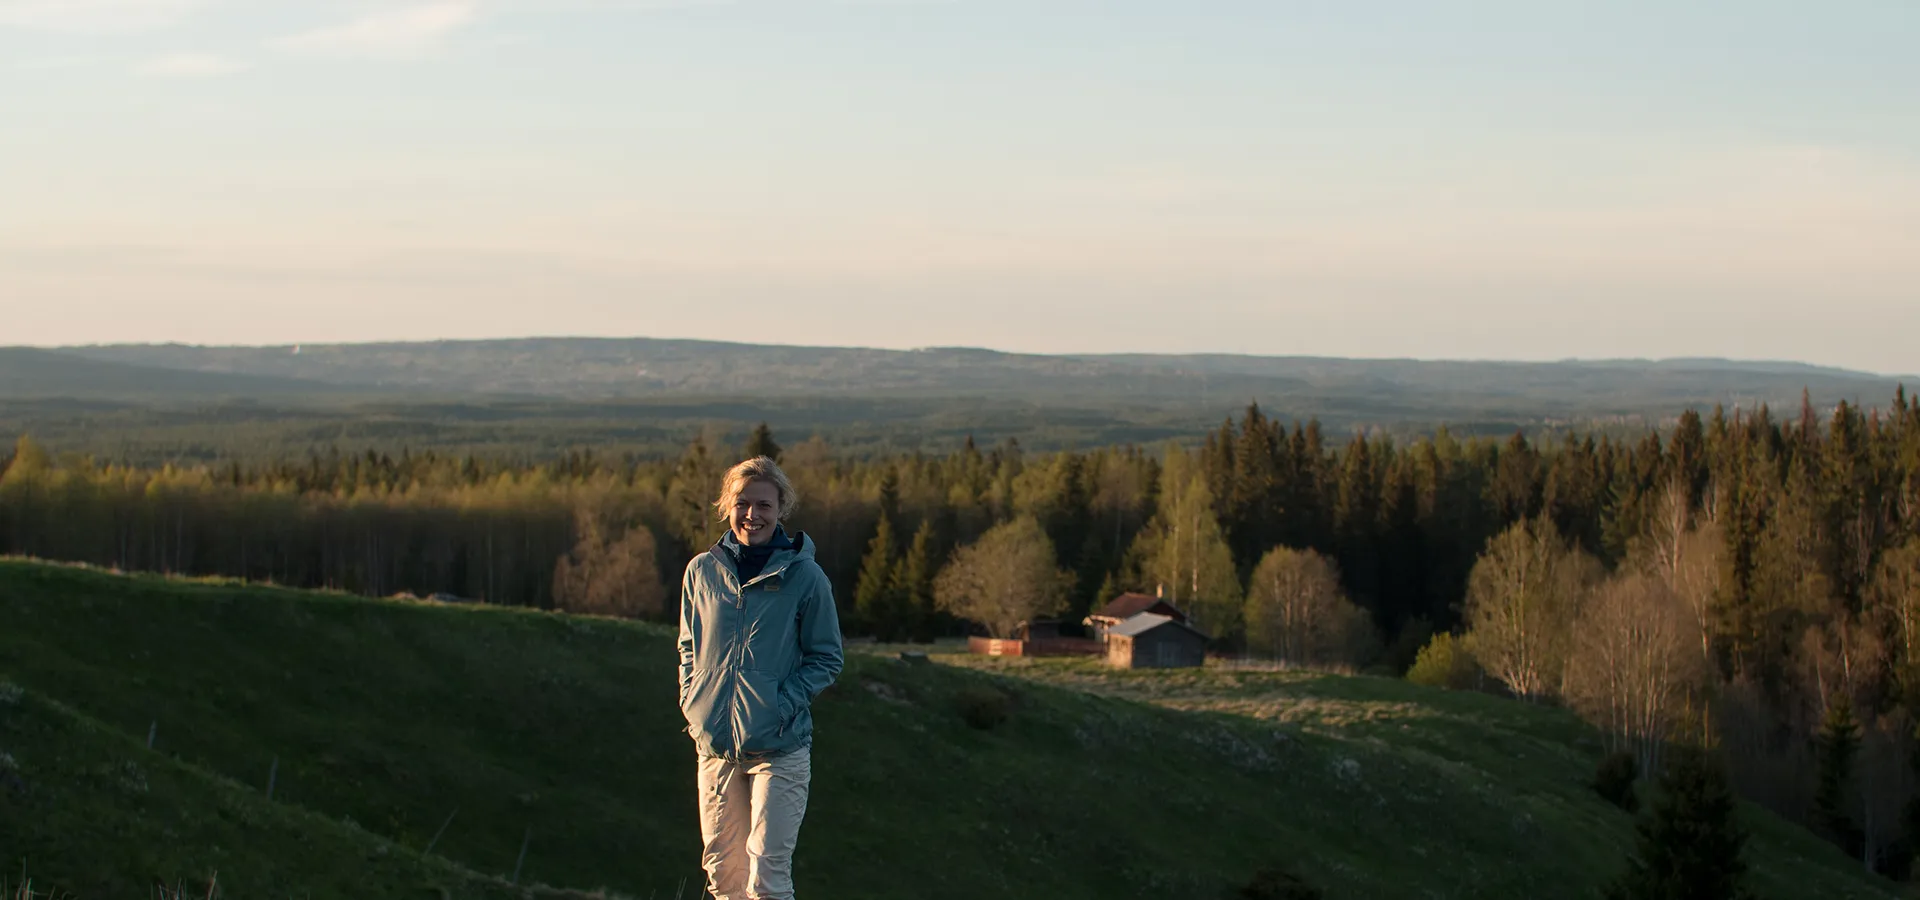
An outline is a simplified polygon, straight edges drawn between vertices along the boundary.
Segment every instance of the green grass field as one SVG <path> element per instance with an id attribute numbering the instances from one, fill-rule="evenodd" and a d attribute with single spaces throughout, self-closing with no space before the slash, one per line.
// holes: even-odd
<path id="1" fill-rule="evenodd" d="M 657 626 L 501 609 L 452 607 L 0 561 L 0 867 L 81 898 L 149 896 L 158 882 L 204 887 L 217 872 L 223 897 L 503 897 L 525 841 L 521 881 L 636 898 L 694 897 L 696 847 L 691 750 L 674 707 L 671 634 Z M 1112 674 L 1089 662 L 983 660 L 937 653 L 931 666 L 855 652 L 840 683 L 819 700 L 815 790 L 796 868 L 802 896 L 813 898 L 1217 898 L 1265 865 L 1284 865 L 1338 898 L 1594 898 L 1632 845 L 1632 820 L 1583 787 L 1600 752 L 1590 732 L 1566 712 L 1364 677 L 1230 670 Z M 1809 834 L 1748 809 L 1755 885 L 1766 898 L 1881 898 L 1896 892 Z M 959 700 L 985 688 L 1012 698 L 1008 721 L 988 731 L 968 726 Z M 273 799 L 264 794 L 277 757 Z"/>

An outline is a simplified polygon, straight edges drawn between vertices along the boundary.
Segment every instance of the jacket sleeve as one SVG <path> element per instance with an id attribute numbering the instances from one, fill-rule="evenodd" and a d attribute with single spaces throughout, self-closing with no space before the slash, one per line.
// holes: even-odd
<path id="1" fill-rule="evenodd" d="M 695 566 L 690 562 L 683 575 L 677 644 L 678 664 L 679 705 L 682 710 L 686 708 L 688 690 L 691 682 L 695 656 L 694 651 L 693 595 Z"/>
<path id="2" fill-rule="evenodd" d="M 780 687 L 784 721 L 790 724 L 801 710 L 809 707 L 815 697 L 835 681 L 844 664 L 842 637 L 830 585 L 823 572 L 816 569 L 816 585 L 799 612 L 798 631 L 801 657 L 797 669 Z"/>

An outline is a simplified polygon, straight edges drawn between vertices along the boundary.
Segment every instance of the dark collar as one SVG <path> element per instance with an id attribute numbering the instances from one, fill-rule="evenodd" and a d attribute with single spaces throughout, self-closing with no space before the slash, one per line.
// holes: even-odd
<path id="1" fill-rule="evenodd" d="M 770 555 L 774 551 L 793 548 L 797 545 L 786 535 L 783 526 L 777 525 L 774 534 L 767 543 L 755 546 L 742 545 L 729 528 L 723 535 L 718 545 L 737 561 L 745 554 L 756 556 Z"/>

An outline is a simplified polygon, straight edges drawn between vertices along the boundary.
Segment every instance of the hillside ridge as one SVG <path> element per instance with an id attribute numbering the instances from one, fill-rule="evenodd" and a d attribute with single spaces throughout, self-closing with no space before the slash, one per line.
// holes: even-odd
<path id="1" fill-rule="evenodd" d="M 1566 712 L 1375 678 L 1263 672 L 1134 673 L 1101 684 L 1133 691 L 1134 699 L 1059 683 L 1100 671 L 983 670 L 856 655 L 817 707 L 816 784 L 796 874 L 804 891 L 843 898 L 1100 897 L 1219 897 L 1263 867 L 1283 864 L 1339 898 L 1587 896 L 1620 868 L 1632 839 L 1632 820 L 1584 786 L 1599 750 L 1590 730 Z M 138 740 L 157 721 L 160 751 L 222 776 L 253 784 L 277 758 L 277 801 L 355 823 L 397 846 L 422 849 L 457 808 L 435 852 L 476 872 L 509 873 L 526 834 L 534 835 L 523 879 L 634 896 L 670 895 L 696 856 L 690 754 L 672 698 L 671 631 L 660 626 L 517 610 L 374 600 L 253 585 L 172 579 L 0 560 L 0 675 Z M 1757 886 L 1764 898 L 1888 898 L 1893 891 L 1808 833 L 1748 808 Z M 140 820 L 24 822 L 24 841 L 46 846 L 110 848 Z M 159 863 L 186 874 L 208 851 L 184 837 L 98 875 L 131 886 Z M 1008 698 L 1010 718 L 992 730 L 969 728 L 957 710 L 983 690 Z M 273 862 L 230 855 L 221 869 L 237 880 Z M 1273 718 L 1237 704 L 1243 690 L 1290 711 Z M 54 860 L 35 877 L 71 881 Z M 217 816 L 219 798 L 192 800 Z"/>
<path id="2" fill-rule="evenodd" d="M 1748 371 L 1881 380 L 1913 379 L 1913 374 L 1881 373 L 1787 360 L 1704 357 L 1610 357 L 1527 360 L 1489 358 L 1349 357 L 1221 352 L 1077 352 L 1045 353 L 956 345 L 905 348 L 753 342 L 682 338 L 555 336 L 401 341 L 332 342 L 295 344 L 216 344 L 154 343 L 69 345 L 44 349 L 97 359 L 162 361 L 171 368 L 199 368 L 240 365 L 260 366 L 277 357 L 319 355 L 373 355 L 396 352 L 457 352 L 470 349 L 511 351 L 540 350 L 605 350 L 687 352 L 765 352 L 812 357 L 848 356 L 872 359 L 963 358 L 979 362 L 1027 363 L 1050 360 L 1108 364 L 1184 365 L 1196 368 L 1234 364 L 1273 368 L 1339 365 L 1448 368 L 1494 366 L 1527 369 L 1581 368 L 1608 369 L 1653 367 L 1673 371 Z"/>

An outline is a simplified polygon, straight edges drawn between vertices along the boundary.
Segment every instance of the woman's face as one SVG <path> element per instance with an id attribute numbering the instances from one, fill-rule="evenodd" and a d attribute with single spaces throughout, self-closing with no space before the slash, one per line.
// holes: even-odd
<path id="1" fill-rule="evenodd" d="M 737 496 L 728 516 L 729 529 L 741 544 L 758 545 L 771 541 L 778 518 L 778 491 L 772 483 L 761 480 L 748 481 Z"/>

